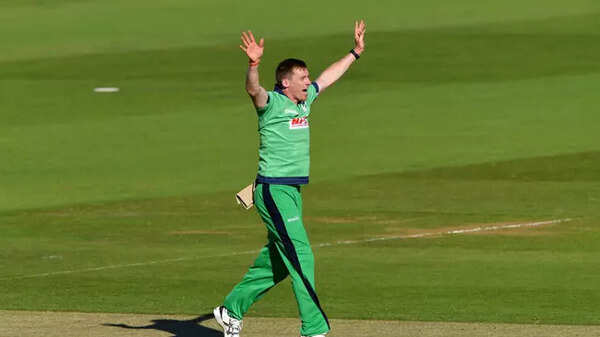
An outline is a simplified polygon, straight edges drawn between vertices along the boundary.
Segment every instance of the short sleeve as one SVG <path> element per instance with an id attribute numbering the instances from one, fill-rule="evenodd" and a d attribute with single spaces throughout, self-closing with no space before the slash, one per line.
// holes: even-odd
<path id="1" fill-rule="evenodd" d="M 267 93 L 268 95 L 267 102 L 265 106 L 260 108 L 256 108 L 256 110 L 258 114 L 262 114 L 269 110 L 272 107 L 274 99 L 273 97 L 273 93 L 272 91 L 268 91 Z"/>
<path id="2" fill-rule="evenodd" d="M 317 83 L 313 81 L 307 90 L 307 96 L 306 103 L 309 105 L 313 103 L 317 98 L 319 93 L 319 87 Z"/>

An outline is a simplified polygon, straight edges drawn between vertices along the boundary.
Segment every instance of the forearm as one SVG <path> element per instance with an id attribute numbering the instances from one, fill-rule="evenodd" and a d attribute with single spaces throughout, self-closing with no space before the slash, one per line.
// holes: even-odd
<path id="1" fill-rule="evenodd" d="M 338 80 L 349 68 L 356 60 L 356 58 L 353 54 L 349 53 L 331 65 L 318 77 L 316 81 L 319 86 L 323 90 Z M 362 52 L 362 51 L 362 50 L 356 53 Z"/>
<path id="2" fill-rule="evenodd" d="M 261 88 L 259 82 L 259 78 L 258 65 L 249 65 L 248 68 L 246 78 L 246 89 L 247 93 L 251 96 L 255 96 L 259 93 Z"/>
<path id="3" fill-rule="evenodd" d="M 252 100 L 254 105 L 259 108 L 264 107 L 266 104 L 268 99 L 268 95 L 265 89 L 259 85 L 259 79 L 258 64 L 253 64 L 251 63 L 248 68 L 246 78 L 246 90 Z"/>

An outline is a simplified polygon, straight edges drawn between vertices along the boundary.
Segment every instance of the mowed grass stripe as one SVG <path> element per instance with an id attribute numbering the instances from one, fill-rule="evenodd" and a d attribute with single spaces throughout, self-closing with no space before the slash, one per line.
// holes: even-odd
<path id="1" fill-rule="evenodd" d="M 105 1 L 29 1 L 1 1 L 0 19 L 6 23 L 5 52 L 0 56 L 0 60 L 31 59 L 47 56 L 62 56 L 76 54 L 89 54 L 106 51 L 127 51 L 143 49 L 154 49 L 161 46 L 175 47 L 219 44 L 225 40 L 237 40 L 241 30 L 252 29 L 265 35 L 269 39 L 280 37 L 293 38 L 346 32 L 355 18 L 366 18 L 370 31 L 462 26 L 490 22 L 550 18 L 556 16 L 576 16 L 600 10 L 596 4 L 586 0 L 572 0 L 568 6 L 557 0 L 547 1 L 541 10 L 536 0 L 522 1 L 511 0 L 500 3 L 482 3 L 471 0 L 462 0 L 451 3 L 437 3 L 433 11 L 430 3 L 413 0 L 400 3 L 387 0 L 376 6 L 357 7 L 340 0 L 326 2 L 307 1 L 295 6 L 294 18 L 310 18 L 316 22 L 322 22 L 318 26 L 307 24 L 280 26 L 281 8 L 279 3 L 273 0 L 262 2 L 260 10 L 250 4 L 227 1 L 214 2 L 180 1 L 176 3 L 164 0 L 147 3 L 139 0 L 124 2 L 111 0 Z M 327 14 L 333 11 L 337 13 L 334 18 Z M 254 12 L 254 16 L 248 17 L 248 12 Z"/>
<path id="2" fill-rule="evenodd" d="M 558 17 L 548 19 L 448 27 L 406 30 L 376 31 L 369 34 L 369 62 L 361 60 L 360 73 L 378 80 L 391 79 L 402 82 L 423 82 L 492 81 L 599 72 L 600 64 L 594 56 L 599 48 L 594 42 L 600 41 L 600 34 L 596 33 L 600 12 L 585 15 Z M 94 53 L 83 55 L 43 58 L 20 61 L 3 61 L 0 73 L 3 79 L 62 80 L 121 80 L 150 79 L 175 80 L 187 85 L 189 81 L 210 86 L 212 80 L 231 81 L 233 77 L 239 77 L 239 68 L 243 68 L 243 56 L 237 51 L 237 40 L 219 42 L 213 46 L 175 47 L 136 51 Z M 261 64 L 271 70 L 283 58 L 292 56 L 307 59 L 311 68 L 321 69 L 329 65 L 350 41 L 347 34 L 337 33 L 307 39 L 299 38 L 271 38 L 266 48 L 268 53 Z M 402 46 L 403 53 L 390 57 L 391 46 Z M 385 68 L 389 71 L 372 71 Z M 273 82 L 270 75 L 267 82 Z"/>
<path id="3" fill-rule="evenodd" d="M 481 227 L 457 228 L 449 230 L 434 232 L 426 232 L 415 234 L 368 238 L 359 240 L 343 240 L 331 242 L 318 243 L 313 246 L 316 248 L 334 247 L 334 246 L 355 244 L 404 239 L 415 239 L 424 238 L 432 236 L 453 235 L 468 234 L 491 231 L 497 232 L 507 229 L 513 229 L 535 227 L 554 224 L 558 224 L 571 221 L 572 219 L 567 218 L 565 219 L 559 219 L 526 223 L 501 224 L 491 225 Z M 125 268 L 140 267 L 166 263 L 174 263 L 182 261 L 201 259 L 218 259 L 240 255 L 256 255 L 261 250 L 252 250 L 250 251 L 236 252 L 210 256 L 182 257 L 163 260 L 149 261 L 118 265 L 101 266 L 90 268 L 75 270 L 67 270 L 28 275 L 0 278 L 0 281 L 16 280 L 21 279 L 43 277 L 76 273 L 80 273 L 102 271 L 120 268 Z M 58 258 L 58 256 L 51 256 L 47 258 Z"/>

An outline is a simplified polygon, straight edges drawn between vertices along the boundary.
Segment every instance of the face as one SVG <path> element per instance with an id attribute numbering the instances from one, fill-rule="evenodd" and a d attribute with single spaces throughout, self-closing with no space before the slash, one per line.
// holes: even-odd
<path id="1" fill-rule="evenodd" d="M 296 102 L 305 101 L 307 97 L 307 91 L 311 83 L 309 78 L 309 74 L 308 69 L 304 68 L 294 68 L 292 73 L 289 77 L 282 80 L 282 83 L 286 90 L 284 91 L 289 98 Z"/>

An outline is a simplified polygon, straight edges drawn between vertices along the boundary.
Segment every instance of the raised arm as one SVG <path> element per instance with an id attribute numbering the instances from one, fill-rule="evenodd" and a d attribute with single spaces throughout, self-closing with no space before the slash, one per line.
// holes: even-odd
<path id="1" fill-rule="evenodd" d="M 246 54 L 249 59 L 249 64 L 246 79 L 246 90 L 252 100 L 255 107 L 260 108 L 264 107 L 267 103 L 268 95 L 265 89 L 259 85 L 259 80 L 258 65 L 263 54 L 264 46 L 264 39 L 261 38 L 259 43 L 257 44 L 251 31 L 246 32 L 242 32 L 241 40 L 244 44 L 239 46 Z"/>
<path id="2" fill-rule="evenodd" d="M 355 22 L 354 36 L 355 42 L 355 46 L 349 53 L 339 60 L 331 65 L 318 77 L 316 81 L 319 87 L 319 91 L 321 92 L 339 79 L 348 69 L 353 62 L 361 55 L 365 48 L 364 39 L 364 35 L 366 30 L 366 26 L 363 20 Z"/>

